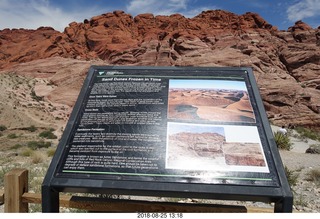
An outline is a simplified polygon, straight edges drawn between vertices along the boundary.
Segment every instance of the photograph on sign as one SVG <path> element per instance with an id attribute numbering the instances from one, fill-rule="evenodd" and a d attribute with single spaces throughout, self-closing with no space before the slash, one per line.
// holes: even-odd
<path id="1" fill-rule="evenodd" d="M 169 83 L 169 95 L 168 118 L 173 119 L 199 121 L 214 121 L 240 122 L 255 123 L 255 118 L 249 98 L 247 89 L 244 81 L 226 80 L 185 80 L 171 79 Z"/>
<path id="2" fill-rule="evenodd" d="M 246 126 L 229 126 L 205 125 L 182 123 L 168 123 L 167 148 L 167 155 L 166 168 L 171 169 L 196 170 L 219 171 L 231 171 L 254 172 L 263 172 L 268 173 L 269 171 L 265 157 L 256 127 Z"/>

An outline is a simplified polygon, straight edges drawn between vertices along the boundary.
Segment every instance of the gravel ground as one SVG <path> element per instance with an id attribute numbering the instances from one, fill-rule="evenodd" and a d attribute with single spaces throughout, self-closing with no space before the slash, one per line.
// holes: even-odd
<path id="1" fill-rule="evenodd" d="M 320 185 L 310 180 L 309 174 L 312 169 L 320 170 L 320 154 L 304 154 L 287 151 L 281 151 L 281 155 L 284 165 L 291 171 L 293 171 L 293 174 L 298 176 L 296 185 L 292 187 L 294 198 L 294 209 L 304 212 L 309 212 L 320 213 Z"/>
<path id="2" fill-rule="evenodd" d="M 301 212 L 307 212 L 320 213 L 320 181 L 316 182 L 309 180 L 309 173 L 313 170 L 320 170 L 320 154 L 308 154 L 304 152 L 308 149 L 310 145 L 315 144 L 320 144 L 320 142 L 317 142 L 310 139 L 304 140 L 299 139 L 292 137 L 290 137 L 292 143 L 293 143 L 291 151 L 280 150 L 280 155 L 284 166 L 285 166 L 291 171 L 293 175 L 297 176 L 297 183 L 292 188 L 293 193 L 294 197 L 294 210 Z M 277 130 L 280 127 L 272 126 L 273 131 Z"/>

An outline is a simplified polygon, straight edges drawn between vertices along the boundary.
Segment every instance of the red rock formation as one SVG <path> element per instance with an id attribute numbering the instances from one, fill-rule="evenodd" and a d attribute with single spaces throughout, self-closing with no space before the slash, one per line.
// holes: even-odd
<path id="1" fill-rule="evenodd" d="M 197 133 L 183 132 L 175 134 L 169 136 L 169 144 L 176 144 L 171 142 L 178 142 L 183 145 L 185 145 L 185 149 L 193 152 L 198 155 L 196 156 L 208 157 L 212 157 L 210 158 L 216 157 L 223 156 L 222 146 L 225 141 L 225 137 L 219 134 L 215 133 Z M 175 147 L 172 145 L 170 145 L 170 147 Z"/>
<path id="2" fill-rule="evenodd" d="M 319 128 L 320 118 L 320 29 L 313 29 L 302 21 L 298 21 L 286 31 L 279 31 L 257 14 L 249 13 L 238 15 L 220 10 L 202 12 L 197 16 L 190 19 L 178 14 L 167 16 L 155 16 L 151 14 L 142 14 L 134 17 L 121 11 L 117 11 L 94 17 L 81 23 L 72 23 L 61 33 L 50 28 L 41 28 L 34 30 L 15 29 L 11 30 L 7 29 L 0 31 L 0 69 L 7 68 L 16 64 L 44 58 L 56 56 L 86 60 L 100 59 L 114 65 L 124 65 L 187 66 L 252 66 L 270 120 L 279 125 L 289 123 Z"/>
<path id="3" fill-rule="evenodd" d="M 262 156 L 258 157 L 254 155 L 240 154 L 225 154 L 226 163 L 229 165 L 249 166 L 265 166 L 265 162 Z"/>
<path id="4" fill-rule="evenodd" d="M 28 62 L 34 60 L 55 56 L 69 57 L 72 52 L 72 45 L 68 43 L 69 39 L 64 34 L 57 31 L 49 27 L 41 27 L 36 30 L 14 29 L 5 29 L 0 32 L 0 69 L 17 63 L 21 63 Z"/>
<path id="5" fill-rule="evenodd" d="M 256 143 L 224 143 L 222 148 L 223 148 L 224 153 L 227 165 L 231 165 L 252 166 L 264 166 L 266 165 L 261 149 L 260 145 Z"/>

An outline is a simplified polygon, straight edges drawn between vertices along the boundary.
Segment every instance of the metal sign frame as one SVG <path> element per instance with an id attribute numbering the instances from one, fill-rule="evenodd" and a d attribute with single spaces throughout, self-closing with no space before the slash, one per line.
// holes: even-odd
<path id="1" fill-rule="evenodd" d="M 275 143 L 254 76 L 251 68 L 185 67 L 146 67 L 124 66 L 91 66 L 86 78 L 42 185 L 42 204 L 43 212 L 59 212 L 59 192 L 110 194 L 210 199 L 271 202 L 275 203 L 274 212 L 292 212 L 293 196 L 287 180 L 278 149 Z M 115 149 L 116 139 L 110 140 L 108 133 L 130 134 L 130 140 L 120 139 L 120 148 L 126 159 L 145 158 L 146 162 L 133 162 L 140 167 L 132 167 L 132 162 L 118 161 L 119 166 L 112 166 L 109 161 L 115 161 L 106 148 Z M 200 97 L 213 96 L 223 102 L 227 102 L 230 110 L 225 111 L 226 107 L 215 108 L 204 100 L 191 106 L 184 101 L 176 103 L 172 95 L 178 95 L 178 101 L 193 89 L 198 98 L 188 97 L 189 100 L 198 101 Z M 129 118 L 141 118 L 139 105 L 144 107 L 144 124 L 125 121 L 114 121 L 119 109 L 124 113 L 131 109 L 140 115 L 124 114 Z M 195 148 L 186 150 L 177 157 L 174 153 L 184 147 L 177 148 L 176 144 L 187 145 L 191 138 L 181 137 L 185 133 L 198 139 L 212 139 L 210 143 L 199 143 Z M 142 134 L 150 138 L 158 138 L 151 144 L 145 141 L 149 148 L 137 153 L 128 142 L 135 146 L 133 139 Z M 240 150 L 240 145 L 250 149 L 255 155 L 245 153 L 240 159 L 234 150 Z M 204 111 L 200 116 L 192 117 L 190 111 L 194 114 L 194 106 Z M 201 164 L 195 169 L 190 170 L 185 165 L 190 162 Z M 111 113 L 111 117 L 104 117 L 102 123 L 100 113 Z M 223 145 L 217 149 L 211 146 L 213 141 Z M 90 163 L 81 162 L 92 158 L 87 154 L 93 154 L 94 161 Z M 198 155 L 193 157 L 184 154 L 191 150 Z M 145 131 L 136 134 L 134 129 L 143 127 Z M 164 110 L 149 115 L 150 111 L 156 111 L 158 106 Z M 174 162 L 182 156 L 185 163 Z M 209 112 L 215 110 L 217 117 L 213 117 Z M 219 111 L 223 113 L 224 118 L 219 120 Z M 215 86 L 218 88 L 212 89 L 206 86 Z M 132 128 L 130 133 L 126 133 L 128 128 Z M 242 109 L 234 111 L 235 106 Z M 99 117 L 100 125 L 95 121 Z M 156 135 L 163 130 L 164 134 Z M 119 131 L 113 131 L 116 126 Z M 244 134 L 244 129 L 250 134 Z M 216 157 L 212 159 L 213 152 Z M 143 142 L 142 137 L 139 142 Z"/>

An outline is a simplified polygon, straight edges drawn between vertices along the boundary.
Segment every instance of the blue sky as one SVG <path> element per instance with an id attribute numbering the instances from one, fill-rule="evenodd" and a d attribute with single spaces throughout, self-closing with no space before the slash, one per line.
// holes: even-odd
<path id="1" fill-rule="evenodd" d="M 156 15 L 169 15 L 175 13 L 179 13 L 190 18 L 198 15 L 201 11 L 219 9 L 226 10 L 240 15 L 249 11 L 258 13 L 270 23 L 282 30 L 286 30 L 288 27 L 293 25 L 295 21 L 302 20 L 316 29 L 320 24 L 320 0 L 210 0 L 147 0 L 0 0 L 0 30 L 6 28 L 22 28 L 35 29 L 41 26 L 50 26 L 55 28 L 56 30 L 63 31 L 66 26 L 73 21 L 81 22 L 85 19 L 90 19 L 91 17 L 116 10 L 122 10 L 134 16 L 143 13 L 152 13 Z"/>

